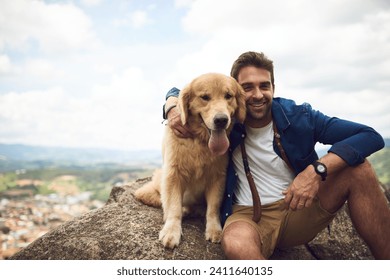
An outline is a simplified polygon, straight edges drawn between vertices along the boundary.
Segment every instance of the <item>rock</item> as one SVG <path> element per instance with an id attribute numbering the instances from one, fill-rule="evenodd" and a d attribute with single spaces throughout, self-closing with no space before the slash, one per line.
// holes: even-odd
<path id="1" fill-rule="evenodd" d="M 105 206 L 99 209 L 90 212 L 63 224 L 36 240 L 25 248 L 13 255 L 10 259 L 19 260 L 65 259 L 76 260 L 80 259 L 129 260 L 156 260 L 160 259 L 183 260 L 226 259 L 219 244 L 213 244 L 204 239 L 204 223 L 202 218 L 188 218 L 183 221 L 183 236 L 179 247 L 173 250 L 165 249 L 158 240 L 158 236 L 162 223 L 162 210 L 146 206 L 134 199 L 133 192 L 151 178 L 145 178 L 137 181 L 129 185 L 120 187 L 114 187 Z M 346 212 L 343 209 L 332 224 L 332 228 L 330 236 L 325 230 L 306 246 L 300 246 L 284 250 L 276 250 L 271 259 L 373 259 L 367 247 L 360 239 L 352 227 Z"/>
<path id="2" fill-rule="evenodd" d="M 374 259 L 369 249 L 353 227 L 348 212 L 347 206 L 345 205 L 331 223 L 329 231 L 326 229 L 319 234 L 316 238 L 307 245 L 308 250 L 318 259 L 331 259 L 336 260 L 351 259 L 355 260 Z"/>
<path id="3" fill-rule="evenodd" d="M 10 232 L 10 228 L 4 225 L 2 226 L 0 226 L 0 232 L 2 232 L 4 234 L 8 234 Z"/>

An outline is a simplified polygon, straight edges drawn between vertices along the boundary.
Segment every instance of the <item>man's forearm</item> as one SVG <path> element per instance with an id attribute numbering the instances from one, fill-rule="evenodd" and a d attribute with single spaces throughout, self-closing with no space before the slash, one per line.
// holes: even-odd
<path id="1" fill-rule="evenodd" d="M 176 108 L 176 106 L 178 102 L 178 98 L 173 96 L 169 97 L 168 96 L 167 103 L 166 101 L 163 107 L 163 117 L 166 121 L 168 118 L 168 116 L 171 111 Z"/>
<path id="2" fill-rule="evenodd" d="M 328 176 L 336 173 L 347 167 L 348 167 L 348 165 L 342 158 L 335 154 L 331 152 L 329 153 L 328 153 L 320 159 L 319 158 L 319 162 L 323 163 L 327 168 L 327 172 Z"/>
<path id="3" fill-rule="evenodd" d="M 178 97 L 171 96 L 170 98 L 169 96 L 163 108 L 164 112 L 164 119 L 168 119 L 168 116 L 171 111 L 177 106 L 178 101 Z"/>
<path id="4" fill-rule="evenodd" d="M 178 101 L 178 97 L 170 96 L 172 97 L 169 97 L 166 101 L 165 105 L 165 109 L 168 109 L 169 107 L 177 105 Z"/>
<path id="5" fill-rule="evenodd" d="M 176 106 L 178 102 L 178 98 L 180 90 L 174 87 L 171 89 L 170 89 L 166 95 L 166 102 L 163 106 L 163 117 L 164 119 L 168 119 L 168 114 L 170 110 Z"/>

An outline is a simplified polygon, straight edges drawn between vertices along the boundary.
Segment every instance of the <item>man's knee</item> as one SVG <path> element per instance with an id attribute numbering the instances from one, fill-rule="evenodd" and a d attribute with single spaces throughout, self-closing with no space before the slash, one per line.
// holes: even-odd
<path id="1" fill-rule="evenodd" d="M 258 256 L 251 255 L 255 253 L 260 255 L 260 249 L 261 243 L 260 238 L 255 228 L 247 223 L 243 222 L 235 222 L 226 227 L 223 233 L 221 243 L 226 256 L 231 259 L 254 258 L 258 258 Z M 252 249 L 256 252 L 248 252 Z"/>
<path id="2" fill-rule="evenodd" d="M 234 256 L 241 254 L 241 250 L 245 248 L 246 247 L 242 244 L 241 243 L 241 239 L 239 239 L 233 238 L 233 236 L 225 234 L 223 234 L 221 242 L 223 250 L 226 256 L 230 259 L 235 258 Z"/>

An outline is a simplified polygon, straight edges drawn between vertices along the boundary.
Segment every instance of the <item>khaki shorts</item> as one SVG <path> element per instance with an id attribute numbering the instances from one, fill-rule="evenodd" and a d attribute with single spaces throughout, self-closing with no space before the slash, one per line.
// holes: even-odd
<path id="1" fill-rule="evenodd" d="M 332 221 L 336 214 L 330 213 L 321 207 L 319 199 L 313 201 L 311 207 L 295 211 L 285 209 L 285 205 L 284 200 L 280 200 L 274 203 L 262 206 L 262 214 L 260 222 L 257 224 L 252 221 L 253 211 L 253 206 L 247 206 L 233 205 L 233 214 L 229 216 L 223 228 L 225 229 L 234 222 L 239 221 L 246 222 L 250 224 L 255 228 L 259 235 L 261 240 L 261 250 L 263 255 L 268 259 L 271 255 L 276 247 L 283 248 L 304 244 L 310 241 Z"/>

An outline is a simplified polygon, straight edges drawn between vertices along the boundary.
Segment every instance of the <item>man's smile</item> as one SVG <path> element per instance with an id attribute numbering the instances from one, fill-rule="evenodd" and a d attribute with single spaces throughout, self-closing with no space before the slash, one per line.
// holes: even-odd
<path id="1" fill-rule="evenodd" d="M 248 103 L 248 105 L 254 108 L 260 108 L 264 106 L 265 104 L 266 106 L 267 101 L 265 100 L 260 101 L 252 102 Z"/>

